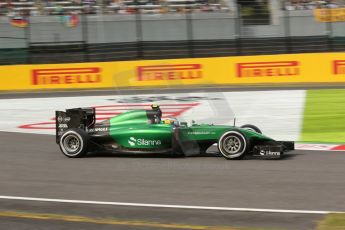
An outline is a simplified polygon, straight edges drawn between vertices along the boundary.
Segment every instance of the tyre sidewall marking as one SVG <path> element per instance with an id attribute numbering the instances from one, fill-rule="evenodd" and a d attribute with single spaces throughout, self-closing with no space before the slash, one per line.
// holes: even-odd
<path id="1" fill-rule="evenodd" d="M 247 142 L 244 136 L 240 132 L 236 131 L 230 131 L 225 133 L 221 136 L 221 137 L 218 142 L 219 150 L 224 157 L 229 158 L 235 158 L 241 156 L 245 151 L 247 147 Z M 224 153 L 222 146 L 222 142 L 225 137 L 230 134 L 234 134 L 240 137 L 243 141 L 243 147 L 242 151 L 236 154 L 230 155 L 231 156 L 226 155 L 229 153 Z"/>

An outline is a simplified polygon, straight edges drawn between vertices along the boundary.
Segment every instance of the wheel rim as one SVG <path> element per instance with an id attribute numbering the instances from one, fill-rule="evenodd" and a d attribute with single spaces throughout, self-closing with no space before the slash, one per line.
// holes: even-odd
<path id="1" fill-rule="evenodd" d="M 80 149 L 81 143 L 79 139 L 76 135 L 70 134 L 64 138 L 63 145 L 65 149 L 68 153 L 74 153 L 78 151 Z"/>
<path id="2" fill-rule="evenodd" d="M 236 154 L 241 150 L 242 146 L 242 144 L 240 138 L 236 136 L 229 136 L 225 138 L 223 142 L 224 149 L 227 154 L 228 155 L 232 155 Z"/>

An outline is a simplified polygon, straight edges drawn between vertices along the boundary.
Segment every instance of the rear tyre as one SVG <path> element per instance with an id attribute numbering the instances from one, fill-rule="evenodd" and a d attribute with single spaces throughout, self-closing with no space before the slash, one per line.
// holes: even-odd
<path id="1" fill-rule="evenodd" d="M 247 124 L 240 127 L 241 128 L 252 131 L 257 133 L 262 134 L 262 131 L 256 126 L 249 124 Z"/>
<path id="2" fill-rule="evenodd" d="M 87 133 L 84 130 L 80 129 L 69 129 L 61 136 L 59 144 L 61 150 L 64 155 L 70 158 L 79 158 L 84 157 L 87 153 L 89 149 L 89 142 Z"/>
<path id="3" fill-rule="evenodd" d="M 249 142 L 245 136 L 239 131 L 235 130 L 224 133 L 221 137 L 218 142 L 218 148 L 223 157 L 230 160 L 231 159 L 241 159 L 245 156 L 248 151 L 249 147 Z"/>

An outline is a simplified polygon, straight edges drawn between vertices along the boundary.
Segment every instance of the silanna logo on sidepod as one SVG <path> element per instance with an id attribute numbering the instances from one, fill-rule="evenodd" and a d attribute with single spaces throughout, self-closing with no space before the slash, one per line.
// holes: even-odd
<path id="1" fill-rule="evenodd" d="M 236 66 L 237 73 L 237 77 L 241 78 L 244 77 L 272 77 L 291 76 L 295 76 L 300 74 L 300 63 L 297 61 L 278 61 L 276 62 L 257 62 L 241 63 L 237 63 Z"/>
<path id="2" fill-rule="evenodd" d="M 43 69 L 36 69 L 32 70 L 32 85 L 41 85 L 72 84 L 98 83 L 102 81 L 101 76 L 101 68 L 97 67 L 87 67 L 85 68 L 65 68 Z"/>
<path id="3" fill-rule="evenodd" d="M 142 138 L 138 138 L 130 137 L 128 141 L 128 142 L 130 145 L 131 146 L 136 146 L 134 145 L 141 146 L 157 146 L 161 145 L 161 141 L 159 140 L 147 140 Z"/>

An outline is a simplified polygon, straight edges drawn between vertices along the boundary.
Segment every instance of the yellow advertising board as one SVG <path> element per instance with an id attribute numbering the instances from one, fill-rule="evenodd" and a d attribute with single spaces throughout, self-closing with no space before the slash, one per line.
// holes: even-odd
<path id="1" fill-rule="evenodd" d="M 317 22 L 338 22 L 345 21 L 345 8 L 334 8 L 330 9 L 315 9 L 314 12 L 314 16 Z"/>
<path id="2" fill-rule="evenodd" d="M 0 77 L 1 81 L 0 90 L 26 90 L 59 89 L 106 88 L 117 87 L 121 88 L 136 87 L 165 87 L 183 85 L 260 84 L 274 83 L 278 84 L 291 83 L 318 83 L 327 82 L 332 83 L 345 82 L 345 58 L 344 53 L 313 53 L 311 54 L 269 55 L 255 56 L 182 59 L 151 60 L 139 61 L 108 62 L 63 64 L 27 65 L 0 66 Z"/>

